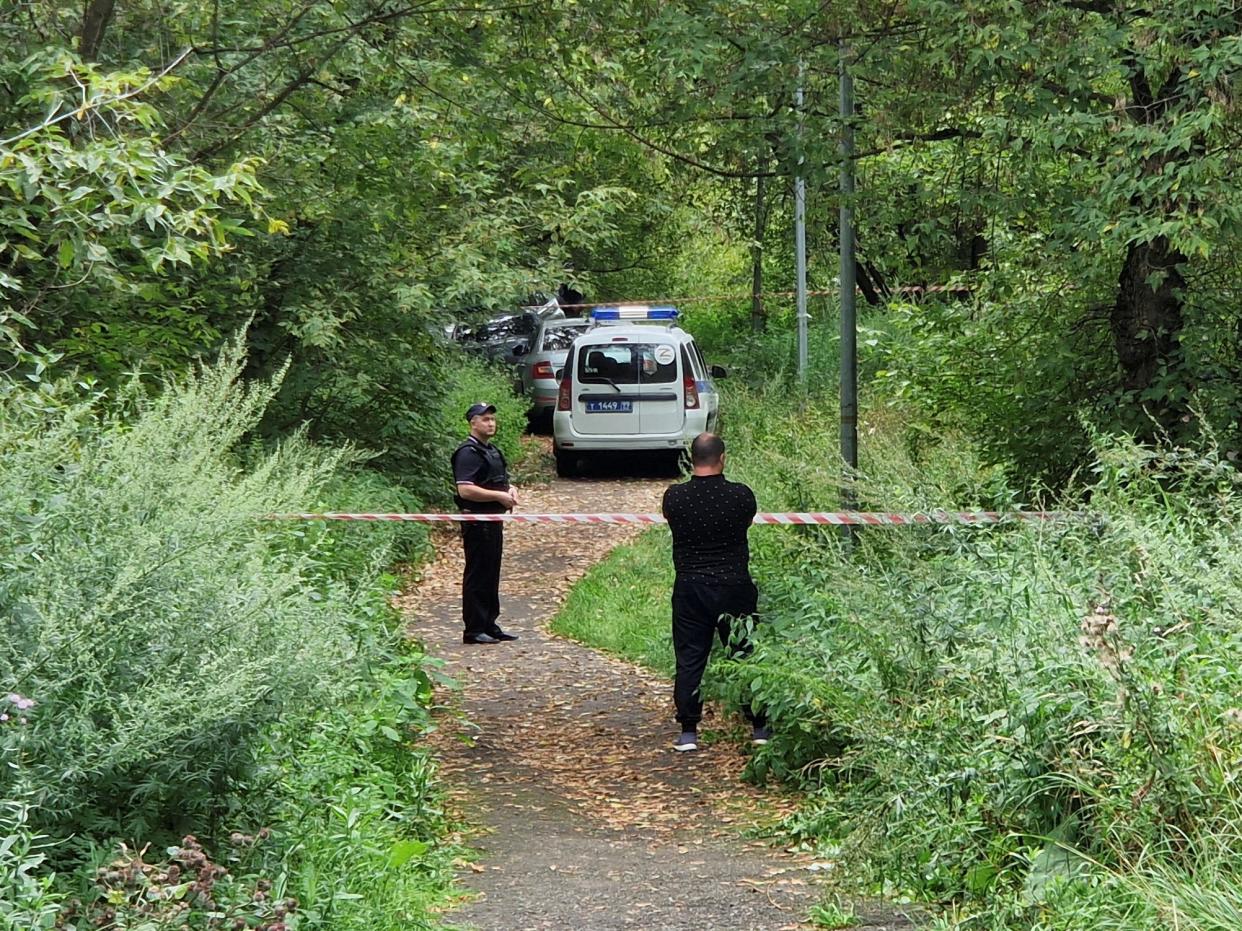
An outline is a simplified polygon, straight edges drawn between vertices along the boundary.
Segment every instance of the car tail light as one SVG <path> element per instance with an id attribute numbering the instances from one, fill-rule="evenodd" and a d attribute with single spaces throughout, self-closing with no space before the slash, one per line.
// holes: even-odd
<path id="1" fill-rule="evenodd" d="M 550 380 L 554 378 L 554 371 L 550 361 L 545 360 L 537 363 L 533 369 L 533 377 L 537 379 L 548 379 Z"/>
<path id="2" fill-rule="evenodd" d="M 569 411 L 571 408 L 571 378 L 570 374 L 567 370 L 560 383 L 558 392 L 557 411 Z"/>
<path id="3" fill-rule="evenodd" d="M 697 386 L 692 374 L 687 374 L 684 379 L 684 405 L 686 409 L 699 409 L 699 398 Z"/>

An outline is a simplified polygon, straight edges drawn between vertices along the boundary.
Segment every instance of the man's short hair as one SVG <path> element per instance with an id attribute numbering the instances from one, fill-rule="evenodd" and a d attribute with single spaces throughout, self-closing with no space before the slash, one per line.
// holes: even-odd
<path id="1" fill-rule="evenodd" d="M 692 442 L 690 450 L 692 464 L 696 466 L 713 466 L 719 463 L 725 451 L 725 445 L 722 439 L 717 435 L 705 432 L 696 437 Z"/>

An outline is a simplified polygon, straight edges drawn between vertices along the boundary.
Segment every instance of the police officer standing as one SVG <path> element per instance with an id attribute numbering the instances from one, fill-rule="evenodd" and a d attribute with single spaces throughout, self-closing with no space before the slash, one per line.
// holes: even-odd
<path id="1" fill-rule="evenodd" d="M 689 481 L 668 487 L 661 508 L 671 530 L 675 576 L 672 598 L 672 636 L 676 662 L 674 699 L 681 732 L 674 744 L 675 751 L 698 750 L 697 726 L 703 710 L 699 687 L 716 636 L 727 648 L 731 641 L 739 653 L 748 654 L 751 649 L 742 632 L 731 630 L 730 618 L 747 619 L 756 614 L 758 591 L 749 573 L 749 552 L 747 534 L 757 510 L 756 498 L 749 486 L 724 479 L 724 443 L 717 435 L 702 432 L 691 444 L 692 475 Z M 767 744 L 769 733 L 763 713 L 744 706 L 743 712 L 752 725 L 752 742 L 757 745 Z"/>
<path id="2" fill-rule="evenodd" d="M 497 429 L 495 405 L 479 402 L 470 406 L 465 414 L 471 433 L 452 454 L 452 465 L 456 489 L 455 502 L 464 513 L 503 513 L 511 510 L 517 505 L 517 491 L 510 481 L 502 451 L 491 443 Z M 504 632 L 497 624 L 499 613 L 499 585 L 503 546 L 503 522 L 499 521 L 461 522 L 465 561 L 462 589 L 463 642 L 467 644 L 491 644 L 519 639 L 516 635 Z"/>

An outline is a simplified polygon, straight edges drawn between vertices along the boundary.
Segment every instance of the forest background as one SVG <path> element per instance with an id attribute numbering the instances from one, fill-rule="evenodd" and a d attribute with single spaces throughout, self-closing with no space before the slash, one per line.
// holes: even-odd
<path id="1" fill-rule="evenodd" d="M 804 624 L 765 645 L 759 662 L 790 735 L 763 764 L 805 780 L 813 804 L 796 830 L 859 850 L 861 883 L 942 903 L 955 924 L 1072 927 L 1091 902 L 1092 924 L 1211 920 L 1240 910 L 1227 849 L 1238 828 L 1237 600 L 1234 462 L 1239 439 L 1238 75 L 1242 30 L 1233 4 L 1185 0 L 1148 6 L 1102 0 L 781 4 L 268 2 L 246 5 L 90 1 L 80 6 L 19 1 L 0 11 L 0 428 L 4 645 L 0 652 L 8 845 L 0 847 L 1 901 L 14 928 L 111 919 L 128 909 L 177 913 L 200 899 L 268 926 L 296 915 L 301 927 L 400 927 L 441 895 L 452 851 L 425 757 L 403 752 L 410 728 L 425 728 L 436 667 L 402 639 L 385 603 L 390 560 L 417 556 L 420 535 L 255 531 L 253 514 L 318 505 L 415 506 L 444 498 L 443 462 L 466 400 L 507 388 L 508 378 L 461 360 L 443 329 L 563 288 L 596 299 L 685 297 L 687 326 L 734 367 L 732 443 L 760 460 L 794 431 L 800 456 L 769 469 L 771 506 L 822 504 L 843 482 L 829 422 L 836 376 L 833 301 L 814 303 L 812 372 L 799 391 L 791 369 L 792 180 L 806 178 L 812 289 L 835 286 L 839 56 L 855 76 L 864 438 L 859 488 L 878 506 L 1006 506 L 1040 496 L 1108 518 L 1050 539 L 1033 531 L 875 540 L 852 550 L 818 535 L 763 549 L 769 575 L 791 578 L 772 603 Z M 351 810 L 330 806 L 359 760 L 386 760 Z M 133 842 L 198 833 L 218 848 L 183 840 L 158 866 L 135 862 Z M 787 678 L 810 641 L 822 645 L 820 687 Z M 231 825 L 297 824 L 275 840 Z"/>

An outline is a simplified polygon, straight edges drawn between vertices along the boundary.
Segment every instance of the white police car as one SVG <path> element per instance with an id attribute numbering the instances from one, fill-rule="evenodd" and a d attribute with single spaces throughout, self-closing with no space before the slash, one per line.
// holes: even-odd
<path id="1" fill-rule="evenodd" d="M 553 417 L 554 448 L 558 475 L 575 475 L 583 458 L 608 452 L 665 450 L 678 457 L 694 437 L 706 430 L 715 431 L 720 399 L 711 379 L 726 376 L 723 367 L 707 365 L 692 336 L 676 325 L 677 311 L 672 307 L 633 306 L 597 308 L 590 314 L 594 325 L 575 339 L 566 358 Z"/>

